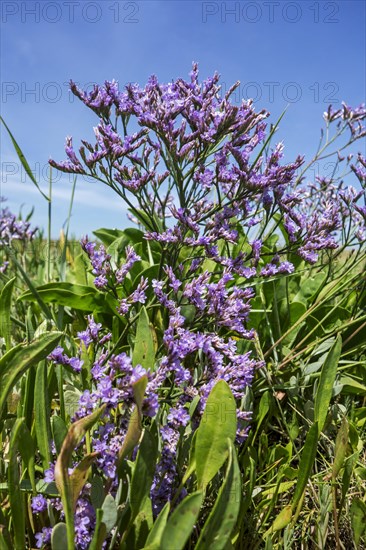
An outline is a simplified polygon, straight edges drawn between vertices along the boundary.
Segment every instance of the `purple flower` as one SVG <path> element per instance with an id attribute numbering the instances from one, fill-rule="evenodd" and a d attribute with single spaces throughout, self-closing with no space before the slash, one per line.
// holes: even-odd
<path id="1" fill-rule="evenodd" d="M 37 548 L 41 548 L 46 545 L 50 543 L 51 539 L 52 528 L 44 527 L 41 532 L 35 533 L 36 544 Z"/>
<path id="2" fill-rule="evenodd" d="M 45 470 L 44 473 L 44 480 L 46 483 L 50 483 L 54 481 L 55 480 L 54 473 L 55 466 L 54 464 L 50 464 L 50 468 Z"/>
<path id="3" fill-rule="evenodd" d="M 83 365 L 84 363 L 84 361 L 76 357 L 70 358 L 69 363 L 69 364 L 74 371 L 78 373 L 80 373 Z"/>
<path id="4" fill-rule="evenodd" d="M 171 408 L 170 410 L 167 418 L 169 423 L 176 428 L 183 427 L 185 427 L 188 423 L 190 419 L 189 413 L 188 412 L 186 408 L 182 407 L 177 407 L 179 408 Z"/>
<path id="5" fill-rule="evenodd" d="M 34 513 L 40 513 L 46 510 L 47 508 L 47 502 L 46 498 L 42 495 L 38 495 L 34 497 L 33 497 L 31 502 L 31 506 Z"/>

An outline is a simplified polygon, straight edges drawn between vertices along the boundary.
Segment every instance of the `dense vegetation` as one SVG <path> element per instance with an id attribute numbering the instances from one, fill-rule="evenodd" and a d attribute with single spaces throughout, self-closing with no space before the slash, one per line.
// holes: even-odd
<path id="1" fill-rule="evenodd" d="M 318 149 L 310 163 L 299 157 L 291 164 L 281 164 L 283 144 L 272 145 L 278 123 L 267 129 L 265 111 L 256 113 L 250 100 L 237 107 L 229 101 L 235 86 L 221 98 L 217 75 L 199 84 L 196 64 L 187 83 L 180 79 L 164 86 L 153 76 L 144 88 L 132 85 L 121 91 L 113 80 L 87 94 L 71 83 L 71 90 L 99 117 L 95 146 L 85 140 L 76 155 L 69 137 L 66 144 L 67 161 L 50 165 L 80 177 L 87 174 L 110 186 L 124 200 L 137 227 L 94 230 L 95 242 L 84 236 L 80 243 L 69 239 L 69 221 L 58 242 L 31 226 L 31 219 L 21 220 L 4 207 L 0 218 L 0 423 L 2 446 L 0 458 L 0 549 L 48 548 L 193 549 L 286 549 L 365 548 L 366 503 L 365 484 L 366 359 L 365 204 L 366 159 L 354 153 L 354 142 L 364 138 L 365 107 L 328 110 Z M 307 180 L 308 169 L 328 157 L 334 158 L 334 176 Z M 5 125 L 25 169 L 36 184 L 17 142 Z M 52 215 L 52 197 L 42 191 Z"/>

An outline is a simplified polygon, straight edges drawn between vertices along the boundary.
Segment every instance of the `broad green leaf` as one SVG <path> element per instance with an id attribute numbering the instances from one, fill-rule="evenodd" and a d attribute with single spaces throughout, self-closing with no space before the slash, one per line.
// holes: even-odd
<path id="1" fill-rule="evenodd" d="M 237 423 L 236 414 L 236 405 L 235 400 L 228 385 L 224 380 L 219 380 L 210 392 L 197 434 L 195 446 L 196 472 L 199 489 L 207 487 L 206 486 L 216 474 L 226 460 L 229 451 L 228 440 L 234 442 L 236 434 Z"/>
<path id="2" fill-rule="evenodd" d="M 162 536 L 160 550 L 171 550 L 174 544 L 174 550 L 183 550 L 191 534 L 193 528 L 198 518 L 201 505 L 203 501 L 203 494 L 201 490 L 185 497 L 172 514 L 167 523 Z"/>
<path id="3" fill-rule="evenodd" d="M 9 462 L 8 469 L 8 484 L 10 507 L 12 519 L 12 523 L 14 534 L 13 540 L 15 550 L 23 550 L 26 548 L 25 539 L 25 496 L 20 490 L 20 478 L 19 465 L 17 455 L 19 448 L 19 442 L 25 426 L 23 417 L 16 420 L 11 433 L 8 458 Z"/>
<path id="4" fill-rule="evenodd" d="M 349 425 L 346 417 L 344 417 L 336 438 L 334 457 L 332 472 L 332 477 L 334 481 L 335 481 L 344 462 L 346 456 L 348 444 Z"/>
<path id="5" fill-rule="evenodd" d="M 87 259 L 83 253 L 79 253 L 74 259 L 72 268 L 66 273 L 67 281 L 81 285 L 85 286 L 89 286 L 88 283 L 88 270 L 90 265 Z M 90 283 L 93 280 L 90 276 Z"/>
<path id="6" fill-rule="evenodd" d="M 295 511 L 300 501 L 307 484 L 310 475 L 312 470 L 316 454 L 319 434 L 318 422 L 315 422 L 310 428 L 307 434 L 300 461 L 298 478 L 293 498 L 292 507 L 292 511 Z"/>
<path id="7" fill-rule="evenodd" d="M 106 532 L 107 534 L 112 530 L 116 523 L 118 514 L 116 503 L 112 495 L 108 494 L 105 498 L 102 506 L 103 516 L 103 522 L 106 528 Z"/>
<path id="8" fill-rule="evenodd" d="M 92 232 L 105 246 L 108 246 L 113 243 L 116 239 L 124 236 L 124 231 L 117 229 L 113 229 L 101 228 Z"/>
<path id="9" fill-rule="evenodd" d="M 151 548 L 156 547 L 158 550 L 161 546 L 161 541 L 164 530 L 167 522 L 170 509 L 170 503 L 168 500 L 165 505 L 159 514 L 155 521 L 147 539 L 145 548 Z"/>
<path id="10" fill-rule="evenodd" d="M 230 440 L 228 443 L 230 449 L 228 463 L 225 480 L 220 488 L 219 492 L 212 510 L 201 531 L 195 550 L 204 550 L 207 548 L 214 550 L 223 550 L 230 539 L 230 536 L 237 520 L 241 501 L 241 481 L 240 472 L 236 455 L 236 451 L 233 444 Z"/>
<path id="11" fill-rule="evenodd" d="M 79 407 L 79 401 L 81 396 L 81 392 L 76 388 L 72 388 L 72 390 L 70 386 L 70 389 L 67 389 L 64 393 L 64 406 L 66 415 L 72 418 Z"/>
<path id="12" fill-rule="evenodd" d="M 21 344 L 4 355 L 0 360 L 0 419 L 8 396 L 14 386 L 23 374 L 33 365 L 37 364 L 48 356 L 51 351 L 55 348 L 63 333 L 57 332 L 51 332 L 51 333 L 43 335 L 38 339 L 26 345 Z"/>
<path id="13" fill-rule="evenodd" d="M 314 419 L 318 424 L 319 433 L 322 431 L 325 423 L 332 394 L 333 387 L 337 372 L 338 364 L 342 348 L 342 341 L 339 335 L 326 357 L 321 372 L 318 386 L 315 398 L 314 409 Z"/>
<path id="14" fill-rule="evenodd" d="M 350 507 L 351 523 L 354 537 L 354 541 L 357 547 L 358 546 L 361 538 L 366 529 L 366 504 L 359 498 L 354 498 Z"/>
<path id="15" fill-rule="evenodd" d="M 66 524 L 61 522 L 55 525 L 52 530 L 51 537 L 51 546 L 52 550 L 68 550 L 67 531 Z"/>
<path id="16" fill-rule="evenodd" d="M 154 341 L 152 331 L 153 330 L 150 324 L 149 318 L 145 307 L 142 307 L 140 313 L 137 325 L 136 334 L 132 359 L 134 367 L 139 364 L 147 370 L 153 370 L 155 361 L 155 352 Z"/>
<path id="17" fill-rule="evenodd" d="M 48 469 L 51 461 L 50 446 L 51 433 L 50 420 L 50 407 L 48 402 L 47 379 L 47 365 L 45 361 L 39 363 L 36 371 L 34 404 L 35 426 L 36 437 L 39 451 L 41 456 L 43 468 Z"/>
<path id="18" fill-rule="evenodd" d="M 116 311 L 117 301 L 109 295 L 99 292 L 94 287 L 66 282 L 53 282 L 37 287 L 37 293 L 45 303 L 55 303 L 61 306 L 65 306 L 88 312 L 103 312 L 107 311 L 112 312 L 117 315 Z M 26 291 L 17 300 L 35 301 L 35 295 L 30 291 Z"/>
<path id="19" fill-rule="evenodd" d="M 7 282 L 3 288 L 0 295 L 0 336 L 5 339 L 6 349 L 9 350 L 11 346 L 11 322 L 10 318 L 11 302 L 11 298 L 16 276 Z"/>
<path id="20" fill-rule="evenodd" d="M 93 453 L 90 453 L 84 456 L 74 469 L 69 478 L 69 485 L 73 503 L 74 507 L 75 507 L 78 497 L 88 478 L 91 466 L 94 461 L 98 455 L 98 451 Z"/>
<path id="21" fill-rule="evenodd" d="M 149 431 L 145 429 L 139 448 L 131 481 L 131 489 L 130 504 L 132 512 L 132 518 L 136 517 L 143 504 L 143 501 L 149 498 L 151 485 L 154 477 L 156 466 L 156 461 L 158 452 L 157 443 L 156 441 Z"/>
<path id="22" fill-rule="evenodd" d="M 339 380 L 339 384 L 343 386 L 342 389 L 342 394 L 347 394 L 366 395 L 366 385 L 362 384 L 351 377 L 349 376 L 341 376 Z"/>
<path id="23" fill-rule="evenodd" d="M 128 428 L 127 433 L 122 446 L 119 452 L 118 464 L 120 465 L 122 460 L 135 448 L 139 441 L 142 433 L 142 405 L 147 384 L 147 376 L 143 375 L 133 386 L 134 398 L 136 405 L 131 415 Z"/>
<path id="24" fill-rule="evenodd" d="M 91 502 L 96 512 L 102 506 L 105 498 L 104 486 L 102 478 L 98 475 L 95 475 L 92 480 L 91 485 L 91 492 L 90 494 Z"/>

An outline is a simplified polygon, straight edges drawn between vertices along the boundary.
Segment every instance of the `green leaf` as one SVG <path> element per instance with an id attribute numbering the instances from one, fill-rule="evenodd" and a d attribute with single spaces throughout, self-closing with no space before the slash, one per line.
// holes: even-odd
<path id="1" fill-rule="evenodd" d="M 4 355 L 0 360 L 0 418 L 1 418 L 8 396 L 14 386 L 23 374 L 33 365 L 38 364 L 41 360 L 45 359 L 56 346 L 63 334 L 59 332 L 54 332 L 42 335 L 37 339 L 29 344 L 21 344 L 17 346 Z"/>
<path id="2" fill-rule="evenodd" d="M 94 461 L 98 455 L 98 451 L 93 453 L 90 453 L 84 456 L 82 459 L 74 469 L 72 473 L 69 477 L 69 485 L 71 492 L 74 508 L 78 497 L 88 478 L 91 466 Z"/>
<path id="3" fill-rule="evenodd" d="M 51 546 L 52 550 L 68 550 L 67 533 L 67 528 L 65 523 L 58 523 L 53 527 L 51 537 Z"/>
<path id="4" fill-rule="evenodd" d="M 291 505 L 287 505 L 281 510 L 271 526 L 266 532 L 263 537 L 266 538 L 271 534 L 278 531 L 283 529 L 291 522 L 292 516 L 292 509 Z"/>
<path id="5" fill-rule="evenodd" d="M 199 513 L 203 500 L 203 495 L 202 491 L 198 491 L 186 497 L 185 497 L 172 514 L 167 523 L 161 540 L 161 550 L 171 550 L 173 544 L 174 546 L 174 550 L 183 550 L 191 534 L 193 528 L 198 518 Z"/>
<path id="6" fill-rule="evenodd" d="M 3 118 L 0 115 L 0 120 L 5 127 L 12 142 L 18 157 L 24 169 L 28 176 L 37 188 L 43 197 L 50 203 L 50 198 L 46 196 L 40 188 L 33 174 L 25 157 L 23 153 Z"/>
<path id="7" fill-rule="evenodd" d="M 142 307 L 140 313 L 137 325 L 132 361 L 133 361 L 133 366 L 140 364 L 143 368 L 153 370 L 155 361 L 155 354 L 154 341 L 152 331 L 152 327 L 150 327 L 150 321 L 145 307 Z"/>
<path id="8" fill-rule="evenodd" d="M 64 406 L 66 415 L 70 418 L 72 418 L 79 407 L 79 401 L 81 396 L 81 392 L 76 388 L 71 388 L 71 386 L 69 390 L 68 388 L 64 393 Z"/>
<path id="9" fill-rule="evenodd" d="M 325 423 L 332 394 L 333 387 L 337 372 L 338 364 L 342 348 L 342 341 L 339 335 L 326 357 L 321 372 L 314 405 L 314 419 L 318 424 L 319 433 L 322 431 Z"/>
<path id="10" fill-rule="evenodd" d="M 301 499 L 311 473 L 316 454 L 319 434 L 318 422 L 315 422 L 310 428 L 307 434 L 300 461 L 298 478 L 293 498 L 292 507 L 292 511 L 295 511 Z"/>
<path id="11" fill-rule="evenodd" d="M 68 469 L 72 455 L 74 450 L 86 433 L 100 417 L 104 411 L 105 404 L 91 414 L 79 420 L 72 424 L 64 441 L 55 466 L 55 480 L 57 487 L 60 492 L 64 511 L 67 529 L 67 538 L 70 548 L 74 548 L 74 507 L 80 491 L 85 482 L 88 469 L 98 453 L 93 453 L 84 457 L 84 458 L 69 476 Z"/>
<path id="12" fill-rule="evenodd" d="M 65 306 L 76 309 L 88 312 L 101 312 L 110 311 L 117 315 L 115 308 L 119 304 L 111 296 L 98 291 L 93 287 L 65 282 L 53 282 L 37 287 L 37 292 L 41 299 L 46 303 L 55 303 L 61 306 Z M 26 291 L 17 300 L 35 301 L 36 299 L 34 295 L 31 291 Z"/>
<path id="13" fill-rule="evenodd" d="M 260 400 L 259 405 L 258 412 L 256 416 L 256 429 L 255 434 L 253 439 L 255 439 L 257 436 L 261 426 L 265 418 L 268 414 L 271 408 L 273 401 L 273 397 L 269 391 L 265 391 L 262 396 Z"/>
<path id="14" fill-rule="evenodd" d="M 50 407 L 48 402 L 47 379 L 47 365 L 45 361 L 40 362 L 36 371 L 34 404 L 35 426 L 36 437 L 40 454 L 41 456 L 43 468 L 48 469 L 50 465 L 51 458 L 50 451 L 50 447 L 49 443 L 51 438 L 50 415 Z"/>
<path id="15" fill-rule="evenodd" d="M 94 532 L 93 538 L 89 547 L 89 550 L 102 550 L 103 543 L 107 535 L 106 527 L 102 520 L 103 520 L 103 512 L 100 508 L 96 512 L 96 524 Z"/>
<path id="16" fill-rule="evenodd" d="M 9 533 L 5 525 L 0 525 L 0 546 L 1 550 L 13 550 L 13 547 Z"/>
<path id="17" fill-rule="evenodd" d="M 117 229 L 100 228 L 100 229 L 93 231 L 93 234 L 106 246 L 108 246 L 113 243 L 116 239 L 124 236 L 124 231 Z"/>
<path id="18" fill-rule="evenodd" d="M 183 478 L 183 484 L 185 484 L 196 468 L 196 459 L 195 452 L 197 433 L 197 429 L 193 434 L 190 446 L 189 462 L 187 468 L 187 469 Z"/>
<path id="19" fill-rule="evenodd" d="M 53 415 L 51 418 L 51 423 L 52 433 L 55 444 L 57 455 L 61 450 L 62 444 L 68 432 L 67 427 L 64 421 L 61 417 L 57 415 Z"/>
<path id="20" fill-rule="evenodd" d="M 355 452 L 350 456 L 346 459 L 344 467 L 344 474 L 343 472 L 341 487 L 342 485 L 342 498 L 340 506 L 339 511 L 341 510 L 343 506 L 349 489 L 354 468 L 356 465 L 359 458 L 359 452 Z"/>
<path id="21" fill-rule="evenodd" d="M 122 446 L 119 452 L 118 464 L 120 465 L 123 459 L 135 448 L 139 441 L 142 433 L 142 405 L 147 384 L 147 376 L 145 375 L 138 380 L 133 386 L 134 397 L 136 405 L 131 415 L 128 428 L 127 433 Z"/>
<path id="22" fill-rule="evenodd" d="M 139 448 L 131 481 L 131 490 L 130 503 L 132 514 L 132 518 L 136 517 L 140 509 L 142 508 L 144 500 L 149 499 L 151 485 L 154 477 L 156 466 L 156 462 L 158 451 L 157 443 L 155 439 L 146 428 L 139 447 Z"/>
<path id="23" fill-rule="evenodd" d="M 107 534 L 112 530 L 115 525 L 117 521 L 117 516 L 118 516 L 116 503 L 112 495 L 108 494 L 105 498 L 102 506 L 103 516 L 103 522 L 105 525 Z"/>
<path id="24" fill-rule="evenodd" d="M 18 443 L 19 451 L 24 462 L 27 468 L 29 478 L 31 483 L 32 490 L 35 494 L 37 491 L 36 487 L 35 474 L 35 461 L 36 447 L 35 442 L 27 426 L 24 418 L 21 418 L 22 422 L 18 428 L 19 432 Z"/>
<path id="25" fill-rule="evenodd" d="M 342 390 L 342 394 L 347 394 L 366 395 L 366 386 L 355 380 L 352 377 L 348 376 L 341 376 L 339 380 L 339 384 L 343 386 Z"/>
<path id="26" fill-rule="evenodd" d="M 359 544 L 362 536 L 365 531 L 366 527 L 366 504 L 362 500 L 358 498 L 354 498 L 351 505 L 350 509 L 351 519 L 351 523 L 354 536 L 354 541 L 357 547 Z"/>
<path id="27" fill-rule="evenodd" d="M 334 458 L 333 466 L 332 471 L 332 475 L 333 481 L 335 481 L 344 462 L 346 456 L 348 444 L 349 425 L 346 417 L 344 417 L 336 438 Z"/>
<path id="28" fill-rule="evenodd" d="M 25 539 L 25 499 L 24 495 L 20 490 L 20 477 L 19 466 L 17 458 L 17 454 L 19 449 L 19 442 L 24 430 L 24 417 L 16 420 L 11 433 L 8 458 L 9 459 L 8 474 L 8 485 L 10 506 L 14 533 L 14 546 L 15 550 L 23 550 L 26 548 Z"/>
<path id="29" fill-rule="evenodd" d="M 11 298 L 16 276 L 7 282 L 3 288 L 0 295 L 0 336 L 5 339 L 6 349 L 9 350 L 11 346 L 11 322 L 10 318 L 11 302 Z"/>
<path id="30" fill-rule="evenodd" d="M 201 422 L 197 432 L 195 447 L 196 470 L 198 485 L 199 489 L 207 487 L 206 486 L 216 474 L 226 460 L 229 451 L 228 440 L 234 442 L 236 434 L 237 423 L 236 414 L 236 405 L 235 400 L 228 385 L 224 380 L 219 380 L 211 391 L 209 395 Z"/>
<path id="31" fill-rule="evenodd" d="M 95 475 L 92 480 L 91 485 L 91 495 L 90 493 L 91 502 L 96 512 L 102 506 L 105 498 L 104 486 L 102 478 L 98 475 Z"/>
<path id="32" fill-rule="evenodd" d="M 235 448 L 230 440 L 229 445 L 230 451 L 225 479 L 220 489 L 213 508 L 200 534 L 195 550 L 204 550 L 207 548 L 214 550 L 223 550 L 229 540 L 237 519 L 240 507 L 241 499 L 241 478 Z"/>
<path id="33" fill-rule="evenodd" d="M 154 523 L 152 528 L 146 541 L 145 549 L 155 547 L 158 549 L 161 548 L 161 541 L 168 518 L 170 510 L 170 503 L 168 500 L 165 505 L 159 514 L 155 522 Z"/>
<path id="34" fill-rule="evenodd" d="M 150 491 L 155 472 L 158 449 L 157 442 L 150 432 L 145 429 L 139 448 L 131 480 L 130 495 L 130 502 L 131 514 L 129 522 L 130 527 L 126 541 L 127 547 L 134 547 L 139 548 L 143 547 L 149 532 L 153 524 L 153 520 L 152 507 L 150 497 Z"/>

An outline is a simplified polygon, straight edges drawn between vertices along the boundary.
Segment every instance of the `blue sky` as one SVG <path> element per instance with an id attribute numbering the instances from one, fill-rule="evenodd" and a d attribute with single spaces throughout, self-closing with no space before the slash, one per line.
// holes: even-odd
<path id="1" fill-rule="evenodd" d="M 193 60 L 198 61 L 202 79 L 216 71 L 221 74 L 224 90 L 237 80 L 241 81 L 237 99 L 253 97 L 257 109 L 268 108 L 274 122 L 286 105 L 290 105 L 276 138 L 285 142 L 286 160 L 291 161 L 299 152 L 310 156 L 317 146 L 323 113 L 331 102 L 336 108 L 342 100 L 355 106 L 365 101 L 366 87 L 365 2 L 356 0 L 336 1 L 196 1 L 63 1 L 3 0 L 1 4 L 1 113 L 21 147 L 42 188 L 47 188 L 47 162 L 50 157 L 60 160 L 65 159 L 64 148 L 65 136 L 72 135 L 76 146 L 82 138 L 91 139 L 98 119 L 67 91 L 67 83 L 71 77 L 82 86 L 114 78 L 122 85 L 128 82 L 144 83 L 153 72 L 162 82 L 188 75 Z M 97 183 L 78 180 L 70 230 L 78 237 L 100 227 L 122 227 L 126 225 L 124 204 L 109 190 Z M 35 206 L 34 222 L 43 227 L 47 224 L 47 204 L 22 171 L 7 136 L 1 128 L 1 170 L 0 195 L 7 197 L 9 207 L 17 213 L 22 206 L 25 213 Z M 71 189 L 70 177 L 58 175 L 53 188 L 53 233 L 56 237 L 67 216 Z"/>

